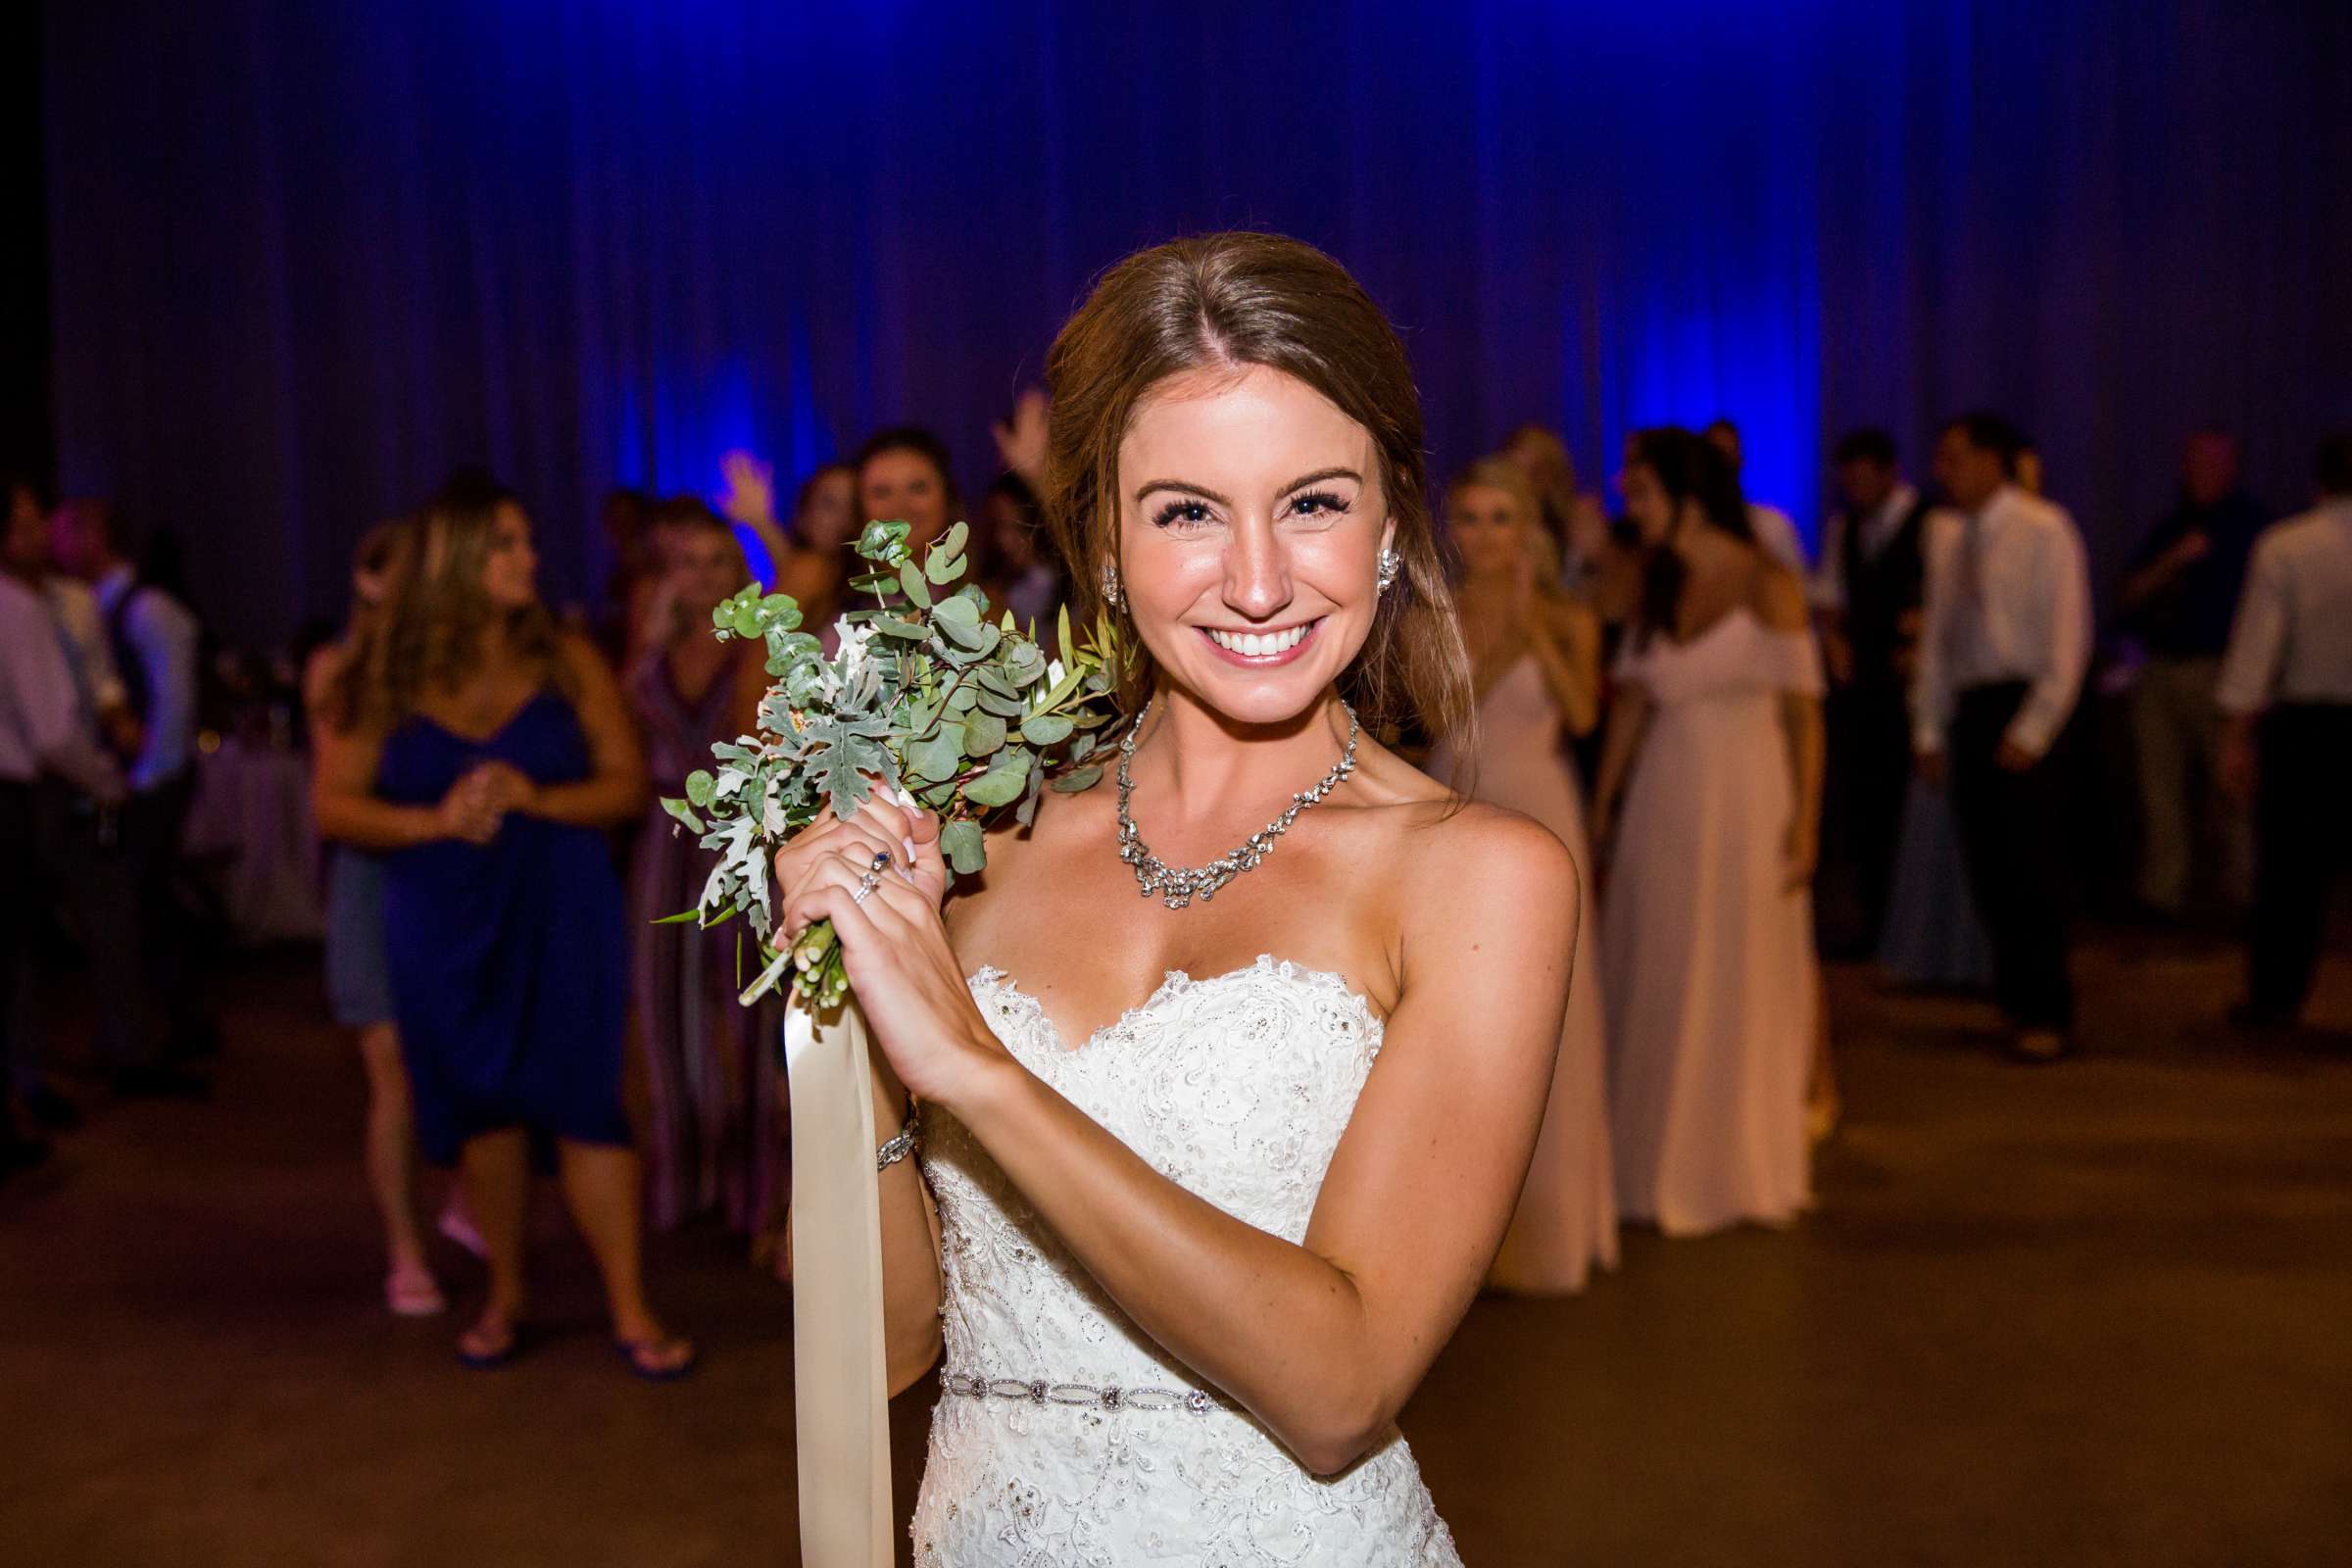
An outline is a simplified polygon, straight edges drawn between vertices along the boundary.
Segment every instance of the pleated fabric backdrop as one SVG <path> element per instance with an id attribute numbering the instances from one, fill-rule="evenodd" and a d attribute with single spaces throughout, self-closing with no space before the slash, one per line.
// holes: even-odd
<path id="1" fill-rule="evenodd" d="M 222 4 L 47 7 L 45 122 L 61 478 L 190 536 L 199 591 L 230 635 L 266 641 L 341 603 L 350 544 L 369 522 L 415 503 L 454 462 L 486 461 L 523 489 L 541 518 L 551 597 L 584 600 L 605 569 L 592 514 L 607 485 L 709 491 L 724 448 L 751 445 L 795 475 L 885 421 L 928 422 L 952 443 L 968 486 L 989 476 L 989 436 L 1090 277 L 1130 248 L 1180 232 L 1241 223 L 1292 231 L 1337 252 L 1409 332 L 1442 468 L 1530 417 L 1563 426 L 1590 477 L 1609 474 L 1627 428 L 1729 414 L 1747 427 L 1751 490 L 1814 523 L 1825 444 L 1853 421 L 1892 426 L 1919 467 L 1936 417 L 1977 402 L 2001 406 L 2034 430 L 2106 574 L 2167 500 L 2178 436 L 2207 418 L 2245 430 L 2258 482 L 2280 505 L 2299 501 L 2312 437 L 2352 414 L 2352 184 L 2329 172 L 2352 167 L 2352 13 L 2341 6 L 2021 0 L 1600 6 L 1479 3 L 856 4 L 223 0 Z"/>

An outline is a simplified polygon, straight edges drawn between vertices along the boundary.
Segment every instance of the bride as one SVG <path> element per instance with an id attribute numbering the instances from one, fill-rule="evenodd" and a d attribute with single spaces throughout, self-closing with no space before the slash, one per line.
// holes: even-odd
<path id="1" fill-rule="evenodd" d="M 1419 409 L 1402 346 L 1373 302 L 1333 260 L 1295 240 L 1231 232 L 1148 249 L 1108 272 L 1053 346 L 1047 501 L 1064 559 L 1141 648 L 1112 785 L 1046 799 L 1031 829 L 995 835 L 984 875 L 945 906 L 937 821 L 874 799 L 848 822 L 823 819 L 778 856 L 786 934 L 829 917 L 876 1044 L 877 1124 L 910 1131 L 881 1150 L 888 1360 L 895 1392 L 946 1359 L 912 1533 L 918 1564 L 1455 1564 L 1459 1559 L 1394 1420 L 1478 1291 L 1528 1170 L 1559 1040 L 1580 905 L 1578 871 L 1558 840 L 1527 818 L 1452 797 L 1378 743 L 1373 729 L 1416 710 L 1443 730 L 1468 708 L 1467 669 L 1425 500 Z"/>

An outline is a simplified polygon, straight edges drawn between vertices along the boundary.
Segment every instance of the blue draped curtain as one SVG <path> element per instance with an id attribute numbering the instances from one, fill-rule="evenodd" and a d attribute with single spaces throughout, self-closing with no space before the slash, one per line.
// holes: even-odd
<path id="1" fill-rule="evenodd" d="M 1096 272 L 1130 248 L 1183 231 L 1245 223 L 1299 233 L 1347 261 L 1408 334 L 1442 470 L 1529 418 L 1562 427 L 1590 480 L 1607 476 L 1627 428 L 1728 415 L 1746 427 L 1751 490 L 1814 522 L 1826 442 L 1855 421 L 1893 427 L 1916 468 L 1938 416 L 1990 403 L 2030 427 L 2109 573 L 2168 497 L 2178 436 L 2203 419 L 2243 429 L 2263 490 L 2295 503 L 2312 438 L 2352 407 L 2352 9 L 2188 0 L 1640 5 L 1082 3 L 860 4 L 221 0 L 219 4 L 49 6 L 45 41 L 48 210 L 61 478 L 190 537 L 200 593 L 232 634 L 266 640 L 341 604 L 349 546 L 369 522 L 416 503 L 455 462 L 485 461 L 523 489 L 541 521 L 551 598 L 585 600 L 605 567 L 592 514 L 606 486 L 710 491 L 724 449 L 750 445 L 796 475 L 886 421 L 930 423 L 955 447 L 967 486 L 989 475 L 988 424 L 1039 371 L 1050 335 Z"/>

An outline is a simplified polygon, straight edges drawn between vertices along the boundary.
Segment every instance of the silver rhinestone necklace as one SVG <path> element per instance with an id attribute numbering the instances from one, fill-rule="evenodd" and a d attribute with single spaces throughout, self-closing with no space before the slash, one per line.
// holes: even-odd
<path id="1" fill-rule="evenodd" d="M 1291 805 L 1274 820 L 1235 850 L 1200 867 L 1168 867 L 1144 845 L 1131 812 L 1132 780 L 1130 765 L 1140 732 L 1152 707 L 1148 702 L 1120 742 L 1116 778 L 1120 858 L 1134 869 L 1141 897 L 1160 896 L 1168 908 L 1181 910 L 1197 896 L 1205 903 L 1240 874 L 1256 867 L 1303 809 L 1319 803 L 1352 773 L 1359 728 L 1355 710 L 1343 700 L 1349 723 L 1342 758 L 1313 787 L 1294 795 Z"/>

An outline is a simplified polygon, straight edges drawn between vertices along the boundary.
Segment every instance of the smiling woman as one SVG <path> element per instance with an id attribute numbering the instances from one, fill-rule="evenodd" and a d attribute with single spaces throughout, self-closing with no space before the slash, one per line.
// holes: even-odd
<path id="1" fill-rule="evenodd" d="M 872 796 L 851 821 L 819 820 L 778 857 L 782 940 L 829 918 L 875 1045 L 876 1125 L 919 1128 L 922 1156 L 881 1173 L 888 1366 L 901 1389 L 947 1356 L 914 1532 L 917 1563 L 1123 1561 L 1450 1565 L 1459 1559 L 1394 1421 L 1480 1286 L 1525 1178 L 1556 1054 L 1579 917 L 1577 873 L 1558 840 L 1523 816 L 1457 798 L 1382 746 L 1376 724 L 1424 715 L 1458 725 L 1468 675 L 1424 500 L 1419 409 L 1400 343 L 1371 301 L 1331 258 L 1277 236 L 1226 233 L 1154 248 L 1110 270 L 1050 356 L 1049 517 L 1086 592 L 1113 610 L 1137 648 L 1115 790 L 1045 796 L 1029 829 L 999 834 L 982 872 L 946 903 L 936 820 Z"/>

